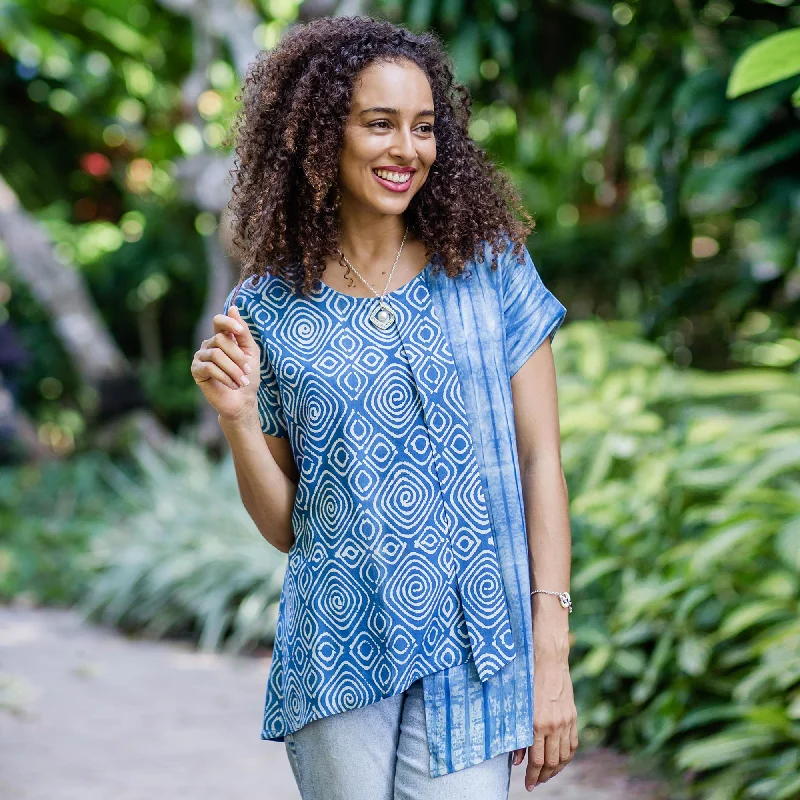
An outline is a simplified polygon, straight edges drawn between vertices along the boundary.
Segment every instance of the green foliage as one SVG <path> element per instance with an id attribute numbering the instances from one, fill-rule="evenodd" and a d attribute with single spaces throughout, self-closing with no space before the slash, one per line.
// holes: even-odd
<path id="1" fill-rule="evenodd" d="M 54 462 L 11 468 L 0 468 L 0 603 L 23 597 L 36 604 L 71 605 L 79 600 L 86 586 L 88 565 L 84 559 L 93 536 L 115 522 L 118 515 L 124 513 L 125 508 L 112 502 L 114 498 L 105 476 L 119 471 L 104 453 L 95 452 L 66 463 Z"/>
<path id="2" fill-rule="evenodd" d="M 538 223 L 530 250 L 549 287 L 566 303 L 572 318 L 557 339 L 564 465 L 570 487 L 574 561 L 573 672 L 584 736 L 662 757 L 706 799 L 800 797 L 800 633 L 798 600 L 800 492 L 797 321 L 800 297 L 796 102 L 798 8 L 778 2 L 486 2 L 482 0 L 378 0 L 375 12 L 441 34 L 475 100 L 471 135 L 512 176 Z M 186 205 L 177 187 L 176 165 L 203 150 L 219 154 L 239 83 L 223 46 L 208 63 L 209 89 L 189 108 L 180 97 L 195 51 L 191 22 L 153 1 L 124 4 L 21 0 L 0 14 L 1 84 L 8 101 L 0 133 L 0 171 L 24 204 L 45 225 L 59 256 L 81 270 L 117 342 L 138 368 L 156 414 L 176 428 L 194 416 L 196 392 L 187 366 L 206 284 L 204 236 L 217 234 L 214 216 Z M 68 462 L 0 471 L 0 601 L 24 594 L 40 603 L 82 603 L 88 614 L 122 627 L 196 638 L 203 647 L 248 648 L 273 636 L 285 557 L 264 543 L 241 504 L 230 460 L 213 465 L 201 450 L 186 444 L 164 459 L 141 449 L 133 469 L 92 452 Z M 19 382 L 24 405 L 56 439 L 82 442 L 77 384 L 42 311 L 15 281 L 6 253 L 0 247 L 0 322 L 11 316 L 35 361 Z M 261 0 L 255 41 L 269 48 L 298 12 L 295 1 Z M 586 320 L 594 316 L 624 320 L 604 326 Z M 713 375 L 693 367 L 728 369 L 748 367 Z"/>
<path id="3" fill-rule="evenodd" d="M 208 65 L 209 84 L 201 112 L 188 113 L 181 103 L 181 83 L 193 65 L 192 22 L 152 0 L 124 3 L 21 0 L 4 6 L 0 18 L 0 87 L 6 100 L 0 134 L 0 170 L 26 210 L 38 218 L 52 241 L 57 258 L 81 271 L 113 337 L 140 374 L 154 413 L 175 429 L 194 415 L 197 404 L 187 356 L 207 289 L 204 237 L 218 234 L 216 218 L 193 207 L 181 195 L 175 172 L 190 142 L 198 142 L 209 151 L 220 151 L 238 82 L 222 47 Z M 20 377 L 20 402 L 41 423 L 62 424 L 57 406 L 82 409 L 81 388 L 41 310 L 14 276 L 14 269 L 0 243 L 0 323 L 10 316 L 33 357 L 32 368 Z"/>
<path id="4" fill-rule="evenodd" d="M 136 458 L 141 478 L 135 485 L 121 487 L 121 498 L 135 506 L 135 511 L 101 536 L 93 538 L 89 564 L 95 574 L 81 607 L 88 616 L 125 629 L 142 630 L 152 636 L 179 635 L 198 639 L 200 648 L 237 651 L 274 638 L 286 556 L 265 543 L 241 502 L 231 457 L 213 465 L 201 448 L 185 442 L 175 444 L 168 457 L 160 457 L 144 445 L 137 447 Z"/>
<path id="5" fill-rule="evenodd" d="M 440 34 L 475 99 L 471 134 L 514 179 L 539 226 L 528 245 L 545 280 L 570 310 L 572 320 L 594 317 L 632 319 L 681 366 L 722 369 L 738 366 L 735 341 L 754 311 L 769 314 L 776 339 L 791 339 L 800 301 L 797 153 L 800 141 L 789 80 L 732 99 L 726 92 L 738 56 L 773 40 L 790 44 L 800 18 L 797 7 L 751 0 L 692 3 L 567 2 L 529 3 L 441 0 L 379 0 L 369 12 Z M 43 221 L 59 256 L 81 270 L 112 334 L 139 373 L 154 412 L 175 431 L 194 417 L 196 392 L 188 368 L 207 285 L 206 236 L 219 234 L 216 216 L 191 206 L 181 194 L 176 169 L 186 157 L 221 157 L 240 79 L 225 45 L 217 41 L 207 69 L 208 89 L 187 105 L 180 91 L 193 66 L 195 33 L 189 19 L 152 0 L 130 4 L 20 0 L 0 16 L 1 86 L 9 102 L 0 132 L 0 170 L 27 210 Z M 41 311 L 18 282 L 0 246 L 0 281 L 11 286 L 11 301 L 0 286 L 0 322 L 10 316 L 35 358 L 20 382 L 22 404 L 41 423 L 52 423 L 73 437 L 82 427 L 65 425 L 58 407 L 80 409 L 81 390 Z M 254 6 L 261 20 L 252 35 L 259 46 L 270 47 L 297 16 L 298 2 L 263 0 Z"/>
<path id="6" fill-rule="evenodd" d="M 189 636 L 205 649 L 227 648 L 237 652 L 273 640 L 286 556 L 266 544 L 241 503 L 231 457 L 215 465 L 199 446 L 177 441 L 167 456 L 159 456 L 144 444 L 136 445 L 132 464 L 125 460 L 115 462 L 101 452 L 86 453 L 67 461 L 0 470 L 0 603 L 22 598 L 37 605 L 76 605 L 90 618 L 128 630 L 140 630 L 151 636 Z"/>
<path id="7" fill-rule="evenodd" d="M 772 35 L 748 48 L 737 61 L 731 74 L 726 94 L 731 99 L 751 91 L 764 87 L 800 73 L 800 28 Z M 795 105 L 800 105 L 800 90 L 793 95 Z"/>
<path id="8" fill-rule="evenodd" d="M 430 0 L 393 1 L 384 7 L 398 19 L 419 26 L 431 24 L 442 33 L 461 79 L 467 81 L 476 100 L 472 136 L 513 176 L 538 224 L 530 250 L 546 282 L 572 311 L 572 320 L 592 316 L 637 320 L 648 338 L 672 354 L 676 364 L 718 369 L 737 366 L 728 343 L 751 310 L 758 309 L 796 319 L 800 310 L 800 270 L 796 256 L 800 242 L 796 202 L 800 187 L 796 167 L 800 139 L 788 81 L 733 100 L 725 95 L 734 61 L 749 45 L 800 23 L 799 10 L 761 2 L 657 3 L 598 2 L 584 3 L 452 3 Z"/>
<path id="9" fill-rule="evenodd" d="M 658 755 L 693 778 L 694 797 L 794 797 L 800 754 L 800 415 L 800 376 L 780 370 L 748 368 L 722 376 L 671 367 L 658 347 L 631 339 L 630 325 L 574 323 L 566 328 L 557 349 L 564 467 L 570 489 L 573 538 L 572 595 L 581 597 L 582 613 L 570 622 L 574 635 L 572 673 L 583 724 L 590 740 L 604 740 L 646 755 Z"/>

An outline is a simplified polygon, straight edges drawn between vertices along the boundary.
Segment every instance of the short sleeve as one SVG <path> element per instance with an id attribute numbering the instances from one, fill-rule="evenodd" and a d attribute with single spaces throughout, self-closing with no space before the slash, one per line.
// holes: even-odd
<path id="1" fill-rule="evenodd" d="M 236 296 L 235 303 L 261 351 L 260 362 L 260 385 L 257 396 L 257 402 L 262 431 L 267 434 L 282 438 L 289 438 L 288 427 L 280 395 L 279 385 L 274 370 L 262 341 L 258 327 L 251 313 L 250 304 L 253 300 L 252 294 L 245 289 L 240 288 L 239 292 Z M 223 313 L 227 314 L 236 288 L 230 292 L 225 302 Z"/>
<path id="2" fill-rule="evenodd" d="M 502 282 L 503 288 L 504 324 L 506 349 L 509 377 L 513 376 L 548 337 L 552 341 L 566 314 L 566 309 L 545 286 L 535 267 L 527 247 L 524 248 L 524 262 L 519 264 L 513 251 L 513 244 L 510 244 L 504 256 Z"/>

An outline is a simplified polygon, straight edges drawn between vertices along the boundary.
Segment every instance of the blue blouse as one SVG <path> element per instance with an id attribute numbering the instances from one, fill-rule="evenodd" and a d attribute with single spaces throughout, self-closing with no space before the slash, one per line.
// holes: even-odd
<path id="1" fill-rule="evenodd" d="M 309 296 L 297 295 L 285 279 L 268 275 L 233 290 L 224 304 L 226 313 L 233 298 L 262 349 L 259 413 L 265 433 L 289 438 L 300 477 L 292 519 L 295 541 L 288 555 L 260 738 L 279 741 L 312 720 L 392 696 L 423 677 L 431 776 L 436 777 L 533 743 L 533 659 L 527 544 L 509 379 L 547 336 L 553 337 L 567 311 L 542 283 L 526 249 L 524 264 L 516 264 L 509 241 L 494 273 L 487 243 L 483 263 L 471 260 L 466 273 L 452 279 L 428 265 L 416 278 L 385 297 L 398 319 L 384 332 L 368 321 L 378 299 L 351 297 L 323 284 Z"/>

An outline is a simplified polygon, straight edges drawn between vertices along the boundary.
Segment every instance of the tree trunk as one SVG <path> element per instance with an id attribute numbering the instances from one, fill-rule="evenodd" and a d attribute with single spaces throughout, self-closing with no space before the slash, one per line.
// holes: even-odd
<path id="1" fill-rule="evenodd" d="M 63 263 L 55 256 L 52 245 L 39 224 L 19 203 L 17 195 L 0 176 L 0 236 L 8 251 L 12 268 L 38 302 L 47 312 L 55 332 L 87 390 L 80 396 L 84 412 L 96 422 L 105 422 L 134 409 L 147 408 L 147 399 L 131 366 L 111 336 L 90 295 L 79 271 Z M 170 437 L 169 432 L 162 428 L 163 436 Z"/>

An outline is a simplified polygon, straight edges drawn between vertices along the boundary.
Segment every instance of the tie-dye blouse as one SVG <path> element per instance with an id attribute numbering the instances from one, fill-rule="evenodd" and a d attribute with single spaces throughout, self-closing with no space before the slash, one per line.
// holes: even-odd
<path id="1" fill-rule="evenodd" d="M 454 279 L 428 265 L 418 276 L 385 297 L 397 320 L 383 332 L 368 320 L 378 299 L 348 296 L 321 282 L 311 295 L 296 294 L 287 279 L 268 275 L 246 281 L 227 296 L 225 313 L 234 300 L 262 350 L 258 408 L 264 433 L 289 438 L 300 478 L 292 520 L 295 541 L 288 555 L 266 695 L 261 739 L 280 741 L 313 719 L 366 705 L 404 690 L 422 677 L 432 778 L 533 743 L 533 653 L 527 540 L 509 379 L 548 336 L 552 339 L 567 310 L 543 284 L 526 248 L 524 264 L 517 263 L 509 240 L 493 272 L 490 247 L 484 243 L 484 261 L 470 260 L 466 271 Z"/>

